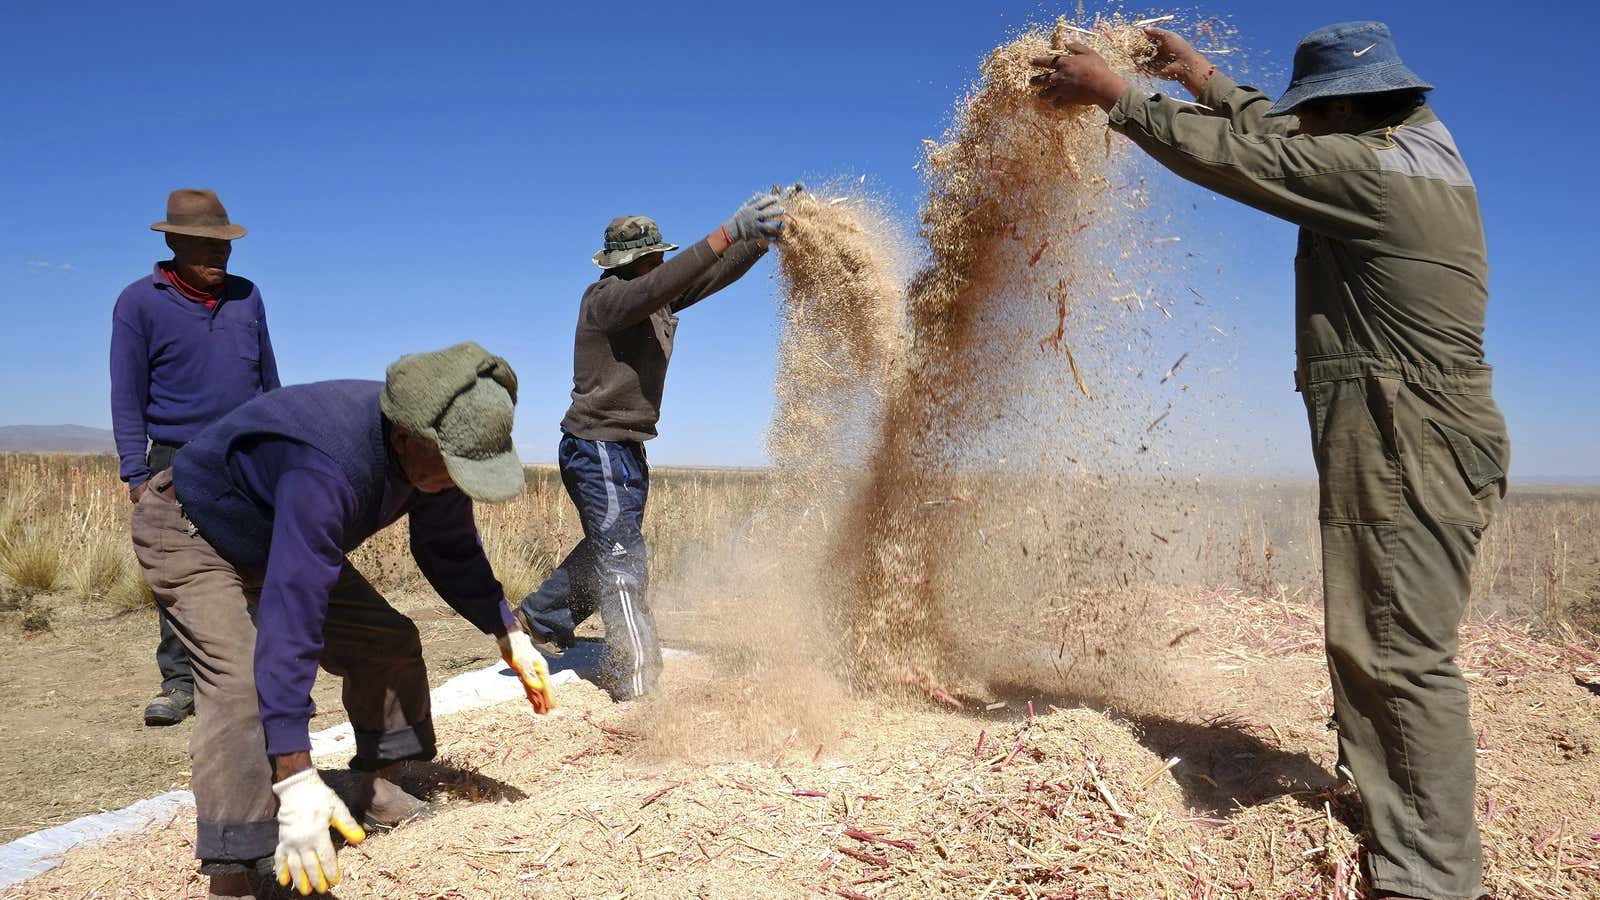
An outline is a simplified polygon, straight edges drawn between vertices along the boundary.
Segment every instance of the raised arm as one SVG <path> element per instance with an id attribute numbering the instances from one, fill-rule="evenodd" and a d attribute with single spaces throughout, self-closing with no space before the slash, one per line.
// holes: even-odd
<path id="1" fill-rule="evenodd" d="M 1228 119 L 1210 115 L 1167 97 L 1128 88 L 1110 111 L 1110 127 L 1128 137 L 1164 166 L 1188 180 L 1270 214 L 1320 233 L 1347 239 L 1375 236 L 1384 229 L 1386 185 L 1375 156 L 1359 135 L 1294 136 L 1240 134 Z"/>
<path id="2" fill-rule="evenodd" d="M 1220 71 L 1183 37 L 1166 29 L 1148 28 L 1144 32 L 1155 48 L 1155 54 L 1143 68 L 1148 74 L 1182 84 L 1203 108 L 1202 112 L 1228 119 L 1239 134 L 1290 134 L 1298 124 L 1293 116 L 1266 117 L 1265 112 L 1273 105 L 1269 97 L 1254 88 L 1242 87 Z"/>
<path id="3" fill-rule="evenodd" d="M 1197 102 L 1210 108 L 1202 111 L 1227 120 L 1238 134 L 1290 136 L 1298 126 L 1298 119 L 1292 115 L 1268 117 L 1264 113 L 1273 106 L 1271 99 L 1256 88 L 1238 85 L 1228 76 L 1220 72 L 1213 72 L 1197 95 Z"/>
<path id="4" fill-rule="evenodd" d="M 738 280 L 767 252 L 768 244 L 764 241 L 743 241 L 733 245 L 724 253 L 719 261 L 685 292 L 672 302 L 672 312 L 679 312 L 710 296 Z"/>
<path id="5" fill-rule="evenodd" d="M 1098 105 L 1109 113 L 1111 127 L 1134 141 L 1160 163 L 1186 179 L 1268 213 L 1321 233 L 1344 238 L 1373 237 L 1384 229 L 1386 185 L 1367 138 L 1342 134 L 1321 136 L 1241 133 L 1227 117 L 1209 114 L 1200 107 L 1134 87 L 1110 70 L 1103 58 L 1085 45 L 1071 44 L 1060 54 L 1032 61 L 1046 70 L 1032 80 L 1041 87 L 1040 100 L 1062 107 Z"/>
<path id="6" fill-rule="evenodd" d="M 657 310 L 670 304 L 707 276 L 719 262 L 719 254 L 727 249 L 728 244 L 723 242 L 722 250 L 714 249 L 711 242 L 717 235 L 713 235 L 685 249 L 644 275 L 629 279 L 606 277 L 593 289 L 585 306 L 595 326 L 608 333 L 620 331 L 642 322 Z"/>
<path id="7" fill-rule="evenodd" d="M 742 205 L 728 222 L 702 240 L 646 274 L 632 279 L 607 278 L 591 294 L 586 307 L 595 326 L 610 334 L 640 323 L 657 310 L 670 304 L 676 310 L 685 308 L 739 278 L 759 257 L 761 250 L 747 258 L 750 249 L 740 245 L 776 240 L 780 236 L 784 211 L 776 196 L 760 193 Z"/>

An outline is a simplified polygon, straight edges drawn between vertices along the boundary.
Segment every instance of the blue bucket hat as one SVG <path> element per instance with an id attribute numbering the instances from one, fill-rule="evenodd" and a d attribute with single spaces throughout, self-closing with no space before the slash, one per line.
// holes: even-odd
<path id="1" fill-rule="evenodd" d="M 1291 83 L 1283 95 L 1267 112 L 1267 116 L 1286 115 L 1305 102 L 1319 98 L 1379 93 L 1407 89 L 1432 90 L 1433 86 L 1425 82 L 1401 62 L 1388 25 L 1369 21 L 1330 25 L 1307 34 L 1296 47 Z"/>

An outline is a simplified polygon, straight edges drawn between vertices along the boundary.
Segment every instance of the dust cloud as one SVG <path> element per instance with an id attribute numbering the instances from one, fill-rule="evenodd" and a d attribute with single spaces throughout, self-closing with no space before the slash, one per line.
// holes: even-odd
<path id="1" fill-rule="evenodd" d="M 1055 110 L 1037 102 L 1030 59 L 1049 55 L 1064 37 L 1089 44 L 1129 75 L 1152 49 L 1139 30 L 1113 16 L 1085 25 L 1029 28 L 988 55 L 941 141 L 927 141 L 920 167 L 928 186 L 916 242 L 908 239 L 884 204 L 850 183 L 790 196 L 788 235 L 778 254 L 783 322 L 770 452 L 779 473 L 727 558 L 706 559 L 738 611 L 715 626 L 728 674 L 732 709 L 707 695 L 692 715 L 704 721 L 764 722 L 757 741 L 827 739 L 828 706 L 842 689 L 914 697 L 968 710 L 996 700 L 1037 698 L 1145 713 L 1182 714 L 1186 694 L 1165 661 L 1174 630 L 1164 612 L 1162 587 L 1177 579 L 1173 544 L 1194 504 L 1180 482 L 1155 474 L 1150 450 L 1153 324 L 1173 318 L 1149 287 L 1164 261 L 1140 161 L 1108 131 L 1099 109 Z M 769 680 L 814 689 L 764 698 L 742 688 Z M 787 711 L 774 723 L 763 706 L 771 700 Z"/>

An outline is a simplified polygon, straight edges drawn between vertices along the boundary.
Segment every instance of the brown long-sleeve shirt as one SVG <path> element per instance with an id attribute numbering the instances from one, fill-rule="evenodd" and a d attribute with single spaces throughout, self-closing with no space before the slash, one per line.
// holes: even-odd
<path id="1" fill-rule="evenodd" d="M 719 258 L 703 240 L 676 255 L 645 276 L 625 280 L 608 272 L 589 287 L 581 300 L 575 337 L 573 402 L 561 424 L 562 430 L 586 440 L 643 441 L 656 437 L 666 373 L 672 353 L 679 312 L 736 281 L 765 253 L 765 248 L 752 241 L 736 242 Z"/>

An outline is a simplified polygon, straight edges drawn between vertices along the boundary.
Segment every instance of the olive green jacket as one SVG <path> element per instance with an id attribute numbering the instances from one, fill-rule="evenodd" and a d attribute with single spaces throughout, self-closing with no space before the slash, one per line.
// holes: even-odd
<path id="1" fill-rule="evenodd" d="M 1197 101 L 1206 108 L 1130 88 L 1111 111 L 1111 125 L 1177 174 L 1204 187 L 1301 226 L 1297 271 L 1297 349 L 1302 364 L 1329 356 L 1362 354 L 1446 368 L 1483 365 L 1482 339 L 1487 298 L 1487 262 L 1476 190 L 1452 137 L 1430 108 L 1423 106 L 1363 135 L 1295 136 L 1295 117 L 1264 117 L 1271 99 L 1218 73 L 1209 80 Z"/>
<path id="2" fill-rule="evenodd" d="M 1483 338 L 1488 291 L 1486 251 L 1476 189 L 1451 135 L 1430 108 L 1422 105 L 1364 134 L 1298 135 L 1294 116 L 1266 117 L 1271 100 L 1219 73 L 1212 76 L 1194 104 L 1130 87 L 1110 111 L 1110 125 L 1175 173 L 1202 186 L 1300 226 L 1296 271 L 1297 387 L 1306 393 L 1316 443 L 1330 415 L 1310 387 L 1338 380 L 1380 379 L 1416 392 L 1428 427 L 1437 430 L 1475 489 L 1502 480 L 1510 455 L 1503 420 L 1490 395 L 1490 367 L 1484 363 Z M 1389 454 L 1407 442 L 1380 416 L 1379 426 L 1390 438 Z M 1369 510 L 1349 513 L 1352 520 L 1370 519 Z M 1331 468 L 1319 465 L 1326 482 Z"/>

